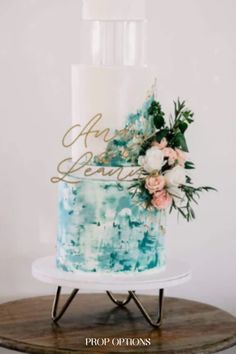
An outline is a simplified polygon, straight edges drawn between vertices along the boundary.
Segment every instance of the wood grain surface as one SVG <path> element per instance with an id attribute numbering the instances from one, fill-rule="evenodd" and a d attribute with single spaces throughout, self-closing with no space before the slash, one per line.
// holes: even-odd
<path id="1" fill-rule="evenodd" d="M 0 346 L 28 353 L 60 354 L 103 353 L 161 353 L 170 354 L 177 353 L 200 354 L 213 353 L 231 347 L 236 344 L 236 319 L 224 311 L 208 305 L 183 299 L 165 298 L 164 317 L 162 329 L 154 329 L 147 324 L 136 306 L 132 302 L 125 308 L 117 308 L 106 295 L 82 295 L 78 294 L 65 315 L 57 325 L 51 322 L 50 314 L 53 297 L 49 296 L 32 298 L 11 302 L 0 305 Z M 136 340 L 134 345 L 113 345 L 113 337 L 117 343 L 117 338 L 127 338 L 131 339 L 138 338 L 146 339 L 150 338 L 151 345 L 144 345 Z M 154 316 L 158 301 L 152 296 L 141 296 L 140 298 L 150 313 Z M 86 338 L 109 338 L 110 342 L 106 345 L 86 346 Z M 67 298 L 63 295 L 62 301 Z"/>

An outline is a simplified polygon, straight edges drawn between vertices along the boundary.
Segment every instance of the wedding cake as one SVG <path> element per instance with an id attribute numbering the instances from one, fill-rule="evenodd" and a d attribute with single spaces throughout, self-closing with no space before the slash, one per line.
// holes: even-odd
<path id="1" fill-rule="evenodd" d="M 159 221 L 160 211 L 156 208 L 145 209 L 142 204 L 136 200 L 132 191 L 140 169 L 138 159 L 142 148 L 141 137 L 152 135 L 156 128 L 150 118 L 150 108 L 154 100 L 153 87 L 155 76 L 152 70 L 145 63 L 143 40 L 143 28 L 146 21 L 145 0 L 83 0 L 83 19 L 89 21 L 92 28 L 92 63 L 72 65 L 72 127 L 64 139 L 64 145 L 72 150 L 70 173 L 59 184 L 59 222 L 57 242 L 57 268 L 71 273 L 76 271 L 121 273 L 138 272 L 163 269 L 165 262 L 164 231 Z"/>

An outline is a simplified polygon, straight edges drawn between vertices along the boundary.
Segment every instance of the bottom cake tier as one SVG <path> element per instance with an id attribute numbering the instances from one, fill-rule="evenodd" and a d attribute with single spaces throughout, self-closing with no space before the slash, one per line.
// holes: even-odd
<path id="1" fill-rule="evenodd" d="M 92 272 L 138 272 L 150 270 L 164 269 L 165 261 L 164 232 L 158 221 L 158 210 L 147 210 L 136 203 L 128 189 L 132 182 L 123 182 L 82 179 L 79 183 L 75 185 L 63 182 L 60 183 L 59 192 L 59 222 L 57 242 L 57 268 L 69 272 L 79 271 Z"/>

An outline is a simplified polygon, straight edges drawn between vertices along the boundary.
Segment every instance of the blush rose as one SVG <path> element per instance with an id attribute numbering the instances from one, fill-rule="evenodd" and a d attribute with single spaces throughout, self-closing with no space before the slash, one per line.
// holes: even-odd
<path id="1" fill-rule="evenodd" d="M 157 209 L 162 210 L 160 209 L 165 209 L 170 206 L 172 202 L 172 198 L 169 193 L 165 190 L 160 191 L 154 193 L 154 194 L 151 202 L 153 206 Z"/>
<path id="2" fill-rule="evenodd" d="M 148 176 L 146 179 L 145 184 L 145 188 L 150 192 L 148 193 L 153 194 L 154 192 L 159 191 L 163 189 L 165 185 L 165 178 L 162 176 Z"/>
<path id="3" fill-rule="evenodd" d="M 175 150 L 171 148 L 167 147 L 168 148 L 164 148 L 163 153 L 164 151 L 164 156 L 168 158 L 168 163 L 169 165 L 173 165 L 177 159 L 177 154 Z"/>

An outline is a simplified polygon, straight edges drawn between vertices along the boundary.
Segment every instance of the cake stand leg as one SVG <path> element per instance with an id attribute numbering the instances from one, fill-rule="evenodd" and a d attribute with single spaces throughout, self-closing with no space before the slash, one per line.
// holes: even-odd
<path id="1" fill-rule="evenodd" d="M 141 312 L 148 323 L 152 326 L 156 328 L 158 328 L 161 326 L 162 322 L 163 311 L 164 289 L 160 289 L 159 291 L 158 306 L 158 317 L 156 321 L 152 320 L 152 319 L 140 301 L 136 295 L 134 291 L 129 291 L 129 293 L 137 306 Z"/>
<path id="2" fill-rule="evenodd" d="M 59 312 L 60 313 L 57 313 L 58 307 L 61 291 L 61 286 L 58 286 L 57 289 L 54 299 L 52 308 L 51 317 L 54 322 L 57 322 L 63 315 L 76 295 L 78 293 L 79 289 L 74 289 Z"/>
<path id="3" fill-rule="evenodd" d="M 106 291 L 107 294 L 112 301 L 117 305 L 121 307 L 124 306 L 129 303 L 132 297 L 130 293 L 126 299 L 121 301 L 122 300 L 118 300 L 115 298 L 114 297 L 110 291 Z"/>

